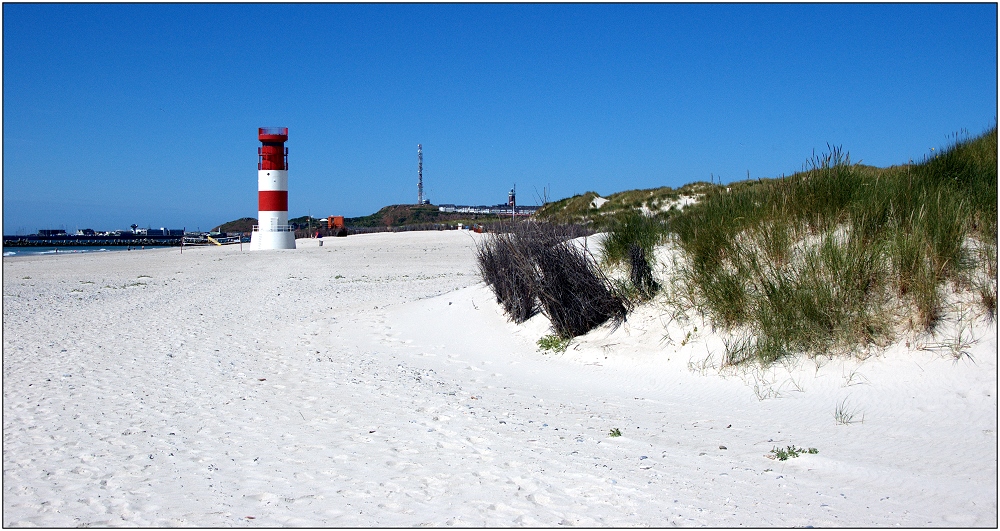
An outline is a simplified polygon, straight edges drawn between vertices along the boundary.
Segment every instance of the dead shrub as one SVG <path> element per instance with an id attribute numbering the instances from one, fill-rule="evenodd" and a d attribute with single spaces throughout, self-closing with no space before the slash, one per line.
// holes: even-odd
<path id="1" fill-rule="evenodd" d="M 616 326 L 626 319 L 626 308 L 622 298 L 613 288 L 588 251 L 570 240 L 586 233 L 586 228 L 526 222 L 514 225 L 506 232 L 491 233 L 478 247 L 477 258 L 481 274 L 512 321 L 523 322 L 540 310 L 549 318 L 556 333 L 565 338 L 581 335 L 611 319 Z"/>
<path id="2" fill-rule="evenodd" d="M 516 323 L 522 323 L 537 313 L 538 309 L 536 290 L 536 273 L 530 259 L 523 253 L 523 249 L 515 241 L 515 236 L 511 233 L 492 233 L 479 243 L 477 250 L 477 260 L 481 275 L 486 283 L 491 287 L 509 319 Z"/>

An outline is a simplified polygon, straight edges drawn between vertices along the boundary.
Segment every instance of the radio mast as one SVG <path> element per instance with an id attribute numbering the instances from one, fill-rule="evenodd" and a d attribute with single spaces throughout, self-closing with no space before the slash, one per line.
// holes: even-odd
<path id="1" fill-rule="evenodd" d="M 418 159 L 418 205 L 422 205 L 424 203 L 423 196 L 422 169 L 422 145 L 418 143 L 418 153 L 417 151 Z"/>

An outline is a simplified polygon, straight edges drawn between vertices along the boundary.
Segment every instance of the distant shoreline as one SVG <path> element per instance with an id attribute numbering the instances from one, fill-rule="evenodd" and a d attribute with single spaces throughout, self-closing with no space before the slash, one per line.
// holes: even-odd
<path id="1" fill-rule="evenodd" d="M 120 246 L 124 247 L 131 246 L 180 246 L 184 236 L 100 236 L 66 235 L 45 236 L 39 235 L 4 235 L 3 240 L 3 247 L 56 247 L 79 246 Z"/>

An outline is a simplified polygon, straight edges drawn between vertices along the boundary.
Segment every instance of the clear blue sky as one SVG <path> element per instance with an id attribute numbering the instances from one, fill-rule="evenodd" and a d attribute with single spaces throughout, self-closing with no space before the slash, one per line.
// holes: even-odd
<path id="1" fill-rule="evenodd" d="M 206 230 L 226 221 L 256 214 L 256 127 L 288 126 L 290 216 L 366 215 L 388 204 L 416 203 L 416 144 L 423 143 L 425 195 L 434 203 L 497 204 L 516 182 L 520 204 L 531 204 L 546 186 L 554 200 L 590 190 L 604 194 L 722 177 L 723 182 L 793 173 L 814 153 L 838 144 L 863 163 L 884 166 L 920 159 L 963 129 L 975 135 L 997 124 L 997 4 L 599 4 L 440 4 L 4 4 L 3 9 L 3 233 L 53 228 L 120 229 L 132 225 Z"/>

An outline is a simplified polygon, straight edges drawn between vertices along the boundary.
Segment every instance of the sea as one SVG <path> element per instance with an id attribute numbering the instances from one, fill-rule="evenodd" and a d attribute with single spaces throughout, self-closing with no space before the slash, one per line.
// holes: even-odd
<path id="1" fill-rule="evenodd" d="M 169 247 L 167 246 L 146 246 L 144 248 L 133 246 L 80 246 L 40 247 L 3 247 L 3 257 L 54 255 L 112 252 L 128 252 L 146 250 Z"/>

